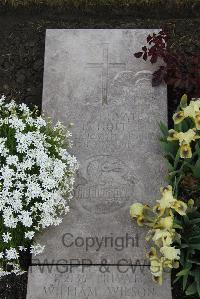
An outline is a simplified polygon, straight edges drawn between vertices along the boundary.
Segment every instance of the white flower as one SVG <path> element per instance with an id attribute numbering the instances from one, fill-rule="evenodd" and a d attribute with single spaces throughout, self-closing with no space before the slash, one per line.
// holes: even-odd
<path id="1" fill-rule="evenodd" d="M 23 131 L 25 127 L 25 126 L 24 122 L 20 119 L 14 116 L 13 117 L 9 119 L 10 127 L 13 128 L 14 128 L 18 131 Z"/>
<path id="2" fill-rule="evenodd" d="M 54 225 L 57 226 L 61 224 L 62 222 L 62 218 L 58 218 L 54 220 Z"/>
<path id="3" fill-rule="evenodd" d="M 36 119 L 36 123 L 35 123 L 37 127 L 40 127 L 38 128 L 43 127 L 47 125 L 45 120 L 40 116 Z"/>
<path id="4" fill-rule="evenodd" d="M 7 155 L 6 162 L 8 165 L 17 165 L 19 160 L 18 157 L 19 156 L 13 155 L 9 155 L 8 157 Z"/>
<path id="5" fill-rule="evenodd" d="M 1 260 L 4 256 L 4 253 L 2 252 L 0 252 L 0 258 Z"/>
<path id="6" fill-rule="evenodd" d="M 27 249 L 27 248 L 23 246 L 19 246 L 18 249 L 19 247 L 19 251 L 26 251 Z"/>
<path id="7" fill-rule="evenodd" d="M 69 206 L 66 206 L 65 209 L 65 213 L 67 214 L 70 210 Z"/>
<path id="8" fill-rule="evenodd" d="M 0 109 L 2 112 L 0 120 L 0 127 L 4 126 L 4 134 L 0 136 L 0 154 L 1 158 L 0 177 L 0 208 L 3 225 L 2 233 L 2 240 L 6 243 L 12 240 L 12 248 L 7 248 L 4 253 L 0 254 L 0 258 L 4 258 L 11 267 L 8 273 L 0 268 L 0 276 L 12 273 L 21 274 L 18 258 L 18 252 L 26 250 L 25 244 L 29 241 L 31 245 L 36 232 L 46 227 L 59 225 L 62 221 L 63 215 L 69 212 L 68 202 L 72 197 L 74 179 L 74 175 L 78 165 L 76 158 L 70 155 L 65 147 L 65 144 L 70 144 L 69 138 L 72 134 L 59 122 L 54 128 L 49 121 L 48 126 L 44 118 L 35 116 L 25 104 L 18 105 L 13 101 L 7 104 L 3 96 L 0 100 Z M 12 234 L 20 232 L 15 230 L 18 224 L 23 227 L 22 244 L 17 243 L 15 238 L 11 239 L 11 235 L 7 230 L 12 227 Z M 37 255 L 43 251 L 44 246 L 37 244 L 31 246 L 30 252 Z M 5 138 L 5 131 L 9 139 Z"/>
<path id="9" fill-rule="evenodd" d="M 28 231 L 30 232 L 25 232 L 25 238 L 27 238 L 31 240 L 32 239 L 33 239 L 35 232 L 33 231 Z"/>
<path id="10" fill-rule="evenodd" d="M 9 248 L 11 249 L 7 249 L 5 250 L 6 254 L 6 259 L 10 260 L 13 259 L 17 259 L 19 256 L 15 248 Z"/>
<path id="11" fill-rule="evenodd" d="M 5 101 L 5 96 L 3 94 L 0 99 L 0 105 L 2 105 Z"/>
<path id="12" fill-rule="evenodd" d="M 39 197 L 41 195 L 42 191 L 42 190 L 39 184 L 35 182 L 28 182 L 27 187 L 28 187 L 27 192 L 27 196 L 30 196 L 32 198 Z"/>
<path id="13" fill-rule="evenodd" d="M 29 108 L 26 104 L 22 103 L 20 104 L 19 105 L 19 109 L 26 114 L 29 114 L 30 113 L 30 109 Z"/>
<path id="14" fill-rule="evenodd" d="M 36 256 L 37 255 L 43 252 L 43 251 L 45 247 L 46 246 L 39 245 L 41 244 L 37 244 L 35 245 L 31 245 L 30 249 L 31 247 L 30 253 L 31 253 Z"/>
<path id="15" fill-rule="evenodd" d="M 15 101 L 11 100 L 9 104 L 8 102 L 5 106 L 9 111 L 12 111 L 15 107 L 16 109 L 16 105 Z"/>
<path id="16" fill-rule="evenodd" d="M 5 143 L 7 140 L 7 138 L 0 138 L 0 155 L 4 157 L 6 157 L 8 155 L 9 151 L 6 147 Z"/>
<path id="17" fill-rule="evenodd" d="M 7 233 L 3 233 L 2 236 L 4 242 L 7 243 L 12 239 L 11 235 L 8 231 Z"/>
<path id="18" fill-rule="evenodd" d="M 18 221 L 16 217 L 13 216 L 13 213 L 11 208 L 10 207 L 8 208 L 4 208 L 3 213 L 4 225 L 9 228 L 16 228 L 17 224 Z"/>
<path id="19" fill-rule="evenodd" d="M 22 222 L 25 227 L 29 227 L 31 226 L 33 221 L 32 222 L 31 213 L 28 211 L 21 211 L 21 215 L 18 216 L 20 221 Z"/>

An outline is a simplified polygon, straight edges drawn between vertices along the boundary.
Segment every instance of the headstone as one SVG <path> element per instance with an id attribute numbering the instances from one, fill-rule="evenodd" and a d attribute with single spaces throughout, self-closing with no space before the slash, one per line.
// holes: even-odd
<path id="1" fill-rule="evenodd" d="M 145 235 L 145 229 L 138 228 L 136 224 L 131 221 L 129 215 L 129 206 L 134 202 L 138 201 L 153 204 L 158 197 L 159 187 L 163 184 L 164 168 L 158 140 L 159 132 L 158 124 L 160 120 L 166 122 L 167 116 L 167 99 L 166 86 L 152 87 L 151 82 L 152 73 L 154 69 L 152 65 L 135 58 L 134 54 L 145 44 L 147 34 L 156 30 L 86 30 L 82 29 L 74 30 L 47 30 L 46 39 L 43 103 L 43 110 L 55 120 L 59 120 L 65 124 L 73 123 L 72 133 L 74 142 L 71 152 L 77 156 L 80 166 L 75 183 L 74 198 L 71 203 L 71 212 L 64 219 L 62 224 L 57 227 L 48 229 L 41 234 L 38 241 L 47 246 L 44 253 L 32 260 L 33 264 L 52 264 L 59 265 L 73 264 L 114 265 L 124 263 L 124 265 L 148 265 L 145 255 L 146 248 Z M 38 293 L 38 297 L 31 297 L 33 287 L 40 286 L 41 283 L 55 287 L 56 269 L 50 277 L 46 267 L 41 275 L 40 270 L 33 266 L 29 274 L 29 292 L 28 298 L 46 298 L 43 287 Z M 149 298 L 148 291 L 152 283 L 146 275 L 140 274 L 140 278 L 135 282 L 136 288 L 140 288 L 140 282 L 147 283 L 144 298 Z M 98 286 L 97 280 L 99 276 L 97 266 L 91 266 L 88 276 L 92 279 L 90 283 Z M 110 297 L 100 292 L 95 297 L 99 298 L 132 298 L 133 293 L 124 297 L 117 293 Z M 152 297 L 159 298 L 160 292 L 165 292 L 164 298 L 170 298 L 169 283 L 167 288 L 161 288 L 159 292 L 152 293 Z M 82 282 L 78 282 L 79 267 L 70 281 L 74 287 L 77 283 L 81 288 Z M 66 295 L 65 291 L 59 298 L 95 298 L 76 295 Z M 123 287 L 123 278 L 118 284 L 114 278 L 113 286 Z M 113 266 L 111 276 L 116 277 L 119 271 Z M 59 281 L 65 281 L 65 275 L 58 273 Z M 137 293 L 134 298 L 141 298 Z M 104 288 L 103 281 L 99 287 Z M 136 277 L 133 272 L 132 279 Z M 62 288 L 58 287 L 60 293 Z"/>

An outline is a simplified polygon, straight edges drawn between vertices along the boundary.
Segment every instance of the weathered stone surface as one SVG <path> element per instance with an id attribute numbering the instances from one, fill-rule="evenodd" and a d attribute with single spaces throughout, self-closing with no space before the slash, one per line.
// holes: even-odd
<path id="1" fill-rule="evenodd" d="M 78 158 L 80 163 L 80 169 L 77 174 L 74 199 L 71 206 L 71 213 L 66 216 L 62 224 L 58 227 L 46 230 L 40 237 L 40 241 L 47 245 L 45 251 L 39 258 L 41 262 L 47 263 L 68 262 L 72 259 L 88 259 L 94 263 L 101 263 L 101 259 L 105 259 L 110 263 L 116 263 L 122 258 L 135 262 L 145 259 L 145 251 L 144 230 L 133 226 L 129 218 L 129 205 L 135 201 L 141 201 L 151 204 L 157 197 L 159 188 L 163 181 L 163 166 L 158 139 L 159 132 L 158 125 L 159 120 L 166 121 L 167 115 L 166 86 L 152 87 L 151 82 L 152 65 L 135 58 L 133 53 L 139 50 L 145 42 L 146 36 L 150 30 L 47 30 L 46 41 L 43 104 L 43 110 L 53 117 L 54 121 L 59 120 L 67 124 L 74 123 L 72 131 L 74 143 L 72 151 Z M 119 241 L 119 236 L 125 241 Z M 102 246 L 97 245 L 102 241 Z"/>
<path id="2" fill-rule="evenodd" d="M 60 226 L 44 231 L 39 238 L 40 242 L 46 245 L 44 253 L 37 258 L 33 258 L 33 264 L 45 264 L 43 274 L 36 265 L 30 270 L 29 277 L 28 299 L 79 298 L 115 299 L 122 298 L 171 298 L 170 289 L 170 279 L 167 280 L 162 288 L 154 285 L 151 281 L 149 271 L 146 266 L 142 272 L 140 265 L 149 265 L 145 258 L 146 245 L 144 228 L 140 229 L 130 221 L 129 212 L 129 207 L 132 202 L 140 201 L 151 204 L 156 200 L 164 175 L 163 163 L 158 141 L 159 130 L 157 122 L 161 120 L 166 122 L 167 114 L 166 86 L 160 86 L 152 89 L 151 83 L 152 65 L 136 59 L 133 54 L 145 43 L 146 37 L 152 30 L 47 30 L 46 41 L 44 82 L 43 105 L 43 110 L 53 117 L 54 121 L 59 120 L 66 124 L 74 123 L 72 131 L 74 143 L 71 151 L 79 158 L 80 168 L 77 174 L 74 194 L 74 198 L 71 204 L 71 213 L 66 216 Z M 75 273 L 70 273 L 67 264 L 93 264 L 82 273 L 81 267 L 75 268 Z M 98 264 L 114 264 L 110 269 L 110 273 L 101 273 Z M 136 264 L 135 273 L 126 273 L 127 264 Z M 116 265 L 122 264 L 125 265 L 121 273 Z M 53 272 L 47 270 L 52 268 L 46 264 L 54 264 Z"/>
<path id="3" fill-rule="evenodd" d="M 32 286 L 28 288 L 27 299 L 108 299 L 116 299 L 120 298 L 125 299 L 162 299 L 160 298 L 171 299 L 171 291 L 169 285 L 169 277 L 166 279 L 162 287 L 151 282 L 150 273 L 148 267 L 133 267 L 123 266 L 118 267 L 114 266 L 110 266 L 108 269 L 103 266 L 93 266 L 89 267 L 83 266 L 71 268 L 64 266 L 54 266 L 48 270 L 46 265 L 44 269 L 34 266 L 29 273 L 29 280 L 31 277 Z"/>

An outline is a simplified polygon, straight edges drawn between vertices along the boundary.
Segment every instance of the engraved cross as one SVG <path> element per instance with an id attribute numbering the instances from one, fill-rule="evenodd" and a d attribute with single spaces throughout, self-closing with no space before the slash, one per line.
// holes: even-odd
<path id="1" fill-rule="evenodd" d="M 112 67 L 117 68 L 115 67 L 120 68 L 124 67 L 127 65 L 124 63 L 119 63 L 121 62 L 113 63 L 109 62 L 108 44 L 104 44 L 103 51 L 103 62 L 101 63 L 87 63 L 87 67 L 90 68 L 101 68 L 102 72 L 102 104 L 108 104 L 108 89 L 109 73 L 109 69 Z"/>

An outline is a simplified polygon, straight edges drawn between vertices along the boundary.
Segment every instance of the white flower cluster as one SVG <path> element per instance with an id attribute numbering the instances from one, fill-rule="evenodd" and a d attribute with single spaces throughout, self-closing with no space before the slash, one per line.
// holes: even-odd
<path id="1" fill-rule="evenodd" d="M 5 261 L 10 265 L 12 265 L 11 270 L 7 271 L 2 266 L 0 269 L 0 276 L 13 272 L 20 273 L 19 257 L 20 251 L 28 251 L 35 254 L 43 252 L 44 246 L 34 243 L 33 239 L 36 232 L 49 226 L 61 224 L 63 215 L 69 211 L 69 201 L 72 197 L 72 193 L 74 180 L 74 175 L 78 165 L 76 158 L 68 153 L 67 148 L 71 145 L 69 140 L 71 133 L 59 123 L 53 127 L 49 119 L 47 122 L 43 117 L 38 116 L 34 113 L 24 104 L 17 105 L 13 100 L 7 104 L 3 96 L 0 100 L 0 224 L 2 233 L 0 238 L 0 260 L 5 266 Z"/>

